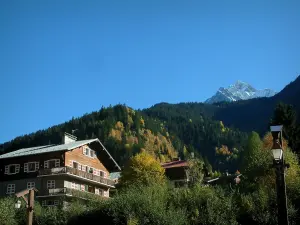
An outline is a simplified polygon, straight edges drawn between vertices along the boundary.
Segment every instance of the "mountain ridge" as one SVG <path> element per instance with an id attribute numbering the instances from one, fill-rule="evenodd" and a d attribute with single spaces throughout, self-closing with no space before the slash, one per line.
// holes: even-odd
<path id="1" fill-rule="evenodd" d="M 267 97 L 271 97 L 275 95 L 276 93 L 274 90 L 266 88 L 264 89 L 255 89 L 254 87 L 247 83 L 240 80 L 239 80 L 232 84 L 227 87 L 228 88 L 220 87 L 218 90 L 215 95 L 205 101 L 205 103 L 210 104 L 221 102 L 233 102 L 241 100 L 246 100 L 254 98 Z"/>

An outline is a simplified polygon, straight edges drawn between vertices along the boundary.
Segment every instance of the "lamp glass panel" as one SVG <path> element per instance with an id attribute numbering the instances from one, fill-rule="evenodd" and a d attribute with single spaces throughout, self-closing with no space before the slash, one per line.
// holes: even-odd
<path id="1" fill-rule="evenodd" d="M 282 149 L 272 149 L 273 158 L 277 161 L 282 159 L 283 152 Z"/>

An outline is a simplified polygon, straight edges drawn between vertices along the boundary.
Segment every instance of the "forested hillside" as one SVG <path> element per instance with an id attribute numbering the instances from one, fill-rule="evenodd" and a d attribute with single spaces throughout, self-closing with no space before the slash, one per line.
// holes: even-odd
<path id="1" fill-rule="evenodd" d="M 242 142 L 247 137 L 246 133 L 242 133 L 237 130 L 227 129 L 221 121 L 213 121 L 205 116 L 201 116 L 200 112 L 189 110 L 191 112 L 184 115 L 171 106 L 167 111 L 156 109 L 154 110 L 136 111 L 124 105 L 117 105 L 113 107 L 103 108 L 99 111 L 87 114 L 80 118 L 75 118 L 63 124 L 59 125 L 27 135 L 19 137 L 9 142 L 2 145 L 2 149 L 7 152 L 22 148 L 40 145 L 55 144 L 61 143 L 61 139 L 63 132 L 73 132 L 79 139 L 99 138 L 109 150 L 114 158 L 122 165 L 134 154 L 145 150 L 156 157 L 161 162 L 169 161 L 178 156 L 182 158 L 189 152 L 193 152 L 204 159 L 207 165 L 214 164 L 215 168 L 220 169 L 226 168 L 230 164 L 232 169 L 236 169 L 236 163 L 239 153 L 242 149 Z M 222 151 L 223 148 L 227 148 L 227 151 Z"/>
<path id="2" fill-rule="evenodd" d="M 122 165 L 134 154 L 145 150 L 153 155 L 161 162 L 169 161 L 175 157 L 185 158 L 187 152 L 194 152 L 204 160 L 208 166 L 212 165 L 217 170 L 228 169 L 232 171 L 238 169 L 238 160 L 243 149 L 249 132 L 257 131 L 263 136 L 267 130 L 269 123 L 277 103 L 281 102 L 292 104 L 290 109 L 282 109 L 283 114 L 292 114 L 281 122 L 282 115 L 275 120 L 288 125 L 290 137 L 295 138 L 299 136 L 299 127 L 294 120 L 298 117 L 292 113 L 294 108 L 299 113 L 300 105 L 297 99 L 300 94 L 300 76 L 290 84 L 282 91 L 273 97 L 254 99 L 232 103 L 223 103 L 212 105 L 200 103 L 185 103 L 175 104 L 161 103 L 144 110 L 136 110 L 124 105 L 119 105 L 102 108 L 98 111 L 87 114 L 79 118 L 75 118 L 65 123 L 19 137 L 9 142 L 0 145 L 1 152 L 7 152 L 22 148 L 34 146 L 61 143 L 61 137 L 64 132 L 72 133 L 77 136 L 79 140 L 94 138 L 99 138 L 109 150 L 114 158 Z M 293 126 L 289 125 L 292 119 Z"/>

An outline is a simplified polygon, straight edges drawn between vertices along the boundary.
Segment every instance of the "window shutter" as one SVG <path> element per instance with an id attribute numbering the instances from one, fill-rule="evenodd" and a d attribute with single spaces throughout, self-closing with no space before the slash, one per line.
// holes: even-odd
<path id="1" fill-rule="evenodd" d="M 74 189 L 75 189 L 75 183 L 73 181 L 71 184 L 71 188 Z"/>
<path id="2" fill-rule="evenodd" d="M 18 173 L 19 173 L 20 169 L 20 165 L 19 164 L 15 166 L 15 172 Z"/>
<path id="3" fill-rule="evenodd" d="M 86 150 L 85 149 L 87 148 L 83 147 L 82 150 L 83 148 L 83 155 L 86 155 Z"/>
<path id="4" fill-rule="evenodd" d="M 81 165 L 82 164 L 78 163 L 78 170 L 81 170 Z"/>
<path id="5" fill-rule="evenodd" d="M 7 166 L 9 165 L 5 166 L 5 174 L 8 174 L 9 172 L 9 166 Z"/>
<path id="6" fill-rule="evenodd" d="M 24 171 L 25 173 L 28 172 L 28 163 L 24 163 Z"/>
<path id="7" fill-rule="evenodd" d="M 55 159 L 55 167 L 60 167 L 60 159 Z"/>
<path id="8" fill-rule="evenodd" d="M 100 170 L 97 170 L 97 174 L 95 175 L 100 176 Z"/>
<path id="9" fill-rule="evenodd" d="M 94 169 L 93 170 L 93 175 L 97 175 L 98 170 Z"/>
<path id="10" fill-rule="evenodd" d="M 107 174 L 108 173 L 104 172 L 104 178 L 107 178 Z"/>
<path id="11" fill-rule="evenodd" d="M 86 172 L 86 166 L 82 165 L 82 171 Z"/>
<path id="12" fill-rule="evenodd" d="M 39 169 L 39 162 L 35 162 L 35 171 L 38 171 Z"/>
<path id="13" fill-rule="evenodd" d="M 69 166 L 72 167 L 73 167 L 73 161 L 71 160 L 69 160 Z"/>
<path id="14" fill-rule="evenodd" d="M 44 167 L 45 169 L 49 168 L 49 161 L 44 161 Z"/>

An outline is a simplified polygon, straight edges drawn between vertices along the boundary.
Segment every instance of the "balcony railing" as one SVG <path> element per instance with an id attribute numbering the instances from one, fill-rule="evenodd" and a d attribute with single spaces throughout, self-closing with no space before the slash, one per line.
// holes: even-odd
<path id="1" fill-rule="evenodd" d="M 69 174 L 81 177 L 82 178 L 83 178 L 94 181 L 101 184 L 108 185 L 114 187 L 115 183 L 113 180 L 109 179 L 89 173 L 83 171 L 70 167 L 69 167 L 65 166 L 67 167 L 62 167 L 47 169 L 39 170 L 38 176 L 52 175 L 65 174 Z"/>
<path id="2" fill-rule="evenodd" d="M 41 192 L 39 197 L 56 196 L 60 195 L 63 196 L 63 195 L 75 197 L 85 199 L 99 199 L 108 198 L 94 193 L 83 191 L 78 190 L 69 188 L 56 188 L 54 189 L 49 189 L 42 192 Z"/>

